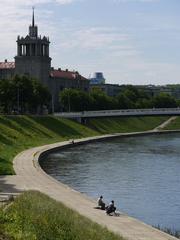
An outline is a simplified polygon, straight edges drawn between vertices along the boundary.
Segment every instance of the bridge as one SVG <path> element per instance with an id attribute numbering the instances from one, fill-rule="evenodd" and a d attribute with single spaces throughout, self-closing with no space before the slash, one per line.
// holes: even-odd
<path id="1" fill-rule="evenodd" d="M 101 117 L 115 117 L 134 116 L 148 116 L 161 115 L 176 116 L 180 115 L 180 108 L 155 108 L 151 109 L 132 109 L 112 110 L 107 110 L 93 111 L 73 112 L 62 112 L 54 113 L 54 116 L 58 116 L 58 117 L 74 119 L 78 120 L 80 122 L 84 119 L 90 118 Z"/>

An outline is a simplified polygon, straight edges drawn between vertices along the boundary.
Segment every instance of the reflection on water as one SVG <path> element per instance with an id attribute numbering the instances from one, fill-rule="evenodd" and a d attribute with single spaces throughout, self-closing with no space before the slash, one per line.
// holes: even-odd
<path id="1" fill-rule="evenodd" d="M 162 135 L 139 137 L 133 137 L 113 140 L 101 143 L 96 143 L 80 146 L 57 153 L 49 155 L 47 159 L 41 164 L 45 171 L 57 179 L 69 185 L 75 189 L 88 195 L 96 199 L 101 193 L 107 202 L 113 199 L 120 210 L 149 224 L 180 230 L 180 135 Z"/>

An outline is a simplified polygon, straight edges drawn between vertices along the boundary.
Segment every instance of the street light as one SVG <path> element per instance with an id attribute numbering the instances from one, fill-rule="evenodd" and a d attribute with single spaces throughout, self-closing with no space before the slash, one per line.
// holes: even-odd
<path id="1" fill-rule="evenodd" d="M 68 91 L 68 111 L 69 113 L 71 109 L 70 106 L 70 96 Z"/>
<path id="2" fill-rule="evenodd" d="M 18 85 L 17 92 L 17 110 L 19 114 L 20 106 L 20 94 L 19 87 Z"/>
<path id="3" fill-rule="evenodd" d="M 67 109 L 69 113 L 71 110 L 70 99 L 69 88 L 64 88 L 64 89 L 67 94 L 67 99 L 68 109 Z"/>
<path id="4" fill-rule="evenodd" d="M 54 96 L 52 92 L 52 97 L 51 101 L 52 107 L 52 115 L 54 112 Z"/>

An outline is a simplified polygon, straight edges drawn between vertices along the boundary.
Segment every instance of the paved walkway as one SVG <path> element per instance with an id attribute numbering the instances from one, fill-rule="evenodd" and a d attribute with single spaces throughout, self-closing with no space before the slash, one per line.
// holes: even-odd
<path id="1" fill-rule="evenodd" d="M 57 181 L 45 173 L 40 167 L 38 163 L 38 158 L 44 151 L 48 151 L 53 148 L 59 148 L 65 145 L 73 145 L 68 141 L 34 148 L 25 151 L 17 155 L 14 160 L 14 169 L 17 175 L 15 176 L 0 176 L 0 189 L 7 193 L 12 193 L 16 194 L 22 191 L 27 190 L 38 190 L 63 203 L 67 206 L 75 210 L 81 214 L 87 217 L 93 221 L 105 226 L 110 230 L 122 236 L 128 240 L 172 240 L 176 238 L 169 235 L 126 215 L 122 213 L 119 217 L 110 217 L 106 215 L 104 211 L 94 209 L 94 206 L 96 206 L 96 202 L 85 195 L 80 193 L 61 183 Z M 102 139 L 108 137 L 131 135 L 133 134 L 116 134 L 114 135 L 103 136 L 92 138 L 88 138 L 79 140 L 75 140 L 75 145 L 84 141 L 88 142 L 94 140 Z M 154 131 L 149 131 L 150 134 Z M 136 133 L 139 134 L 146 134 L 144 133 Z"/>
<path id="2" fill-rule="evenodd" d="M 170 117 L 167 121 L 164 122 L 153 130 L 158 131 L 162 130 L 167 126 L 178 117 L 176 116 L 172 116 L 174 117 Z"/>

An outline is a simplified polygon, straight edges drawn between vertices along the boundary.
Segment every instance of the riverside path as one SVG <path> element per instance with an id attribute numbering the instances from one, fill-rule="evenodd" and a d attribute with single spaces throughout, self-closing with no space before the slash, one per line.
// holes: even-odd
<path id="1" fill-rule="evenodd" d="M 41 168 L 39 164 L 39 159 L 43 154 L 56 148 L 60 149 L 64 146 L 70 146 L 73 144 L 69 141 L 67 141 L 34 148 L 24 151 L 17 155 L 14 160 L 14 169 L 16 173 L 16 176 L 0 176 L 0 186 L 1 190 L 5 193 L 18 193 L 25 190 L 37 190 L 41 192 L 46 194 L 52 198 L 63 203 L 68 207 L 76 211 L 82 215 L 87 217 L 93 221 L 101 225 L 107 227 L 111 231 L 122 236 L 128 240 L 175 240 L 176 238 L 171 236 L 152 227 L 134 218 L 130 217 L 123 213 L 121 213 L 119 217 L 110 217 L 105 214 L 104 211 L 100 211 L 93 208 L 96 206 L 96 201 L 84 195 L 57 181 L 45 173 Z M 116 134 L 112 135 L 106 135 L 97 137 L 75 140 L 75 144 L 100 140 L 107 138 L 121 136 L 134 135 L 132 134 Z M 151 134 L 155 132 L 154 130 L 142 133 L 136 133 L 137 135 L 146 134 Z"/>

